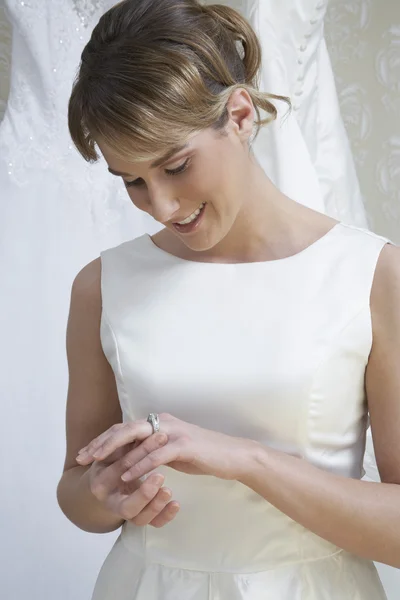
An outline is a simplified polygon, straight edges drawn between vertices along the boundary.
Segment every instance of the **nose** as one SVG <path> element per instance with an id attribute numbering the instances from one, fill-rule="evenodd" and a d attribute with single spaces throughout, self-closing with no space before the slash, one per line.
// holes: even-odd
<path id="1" fill-rule="evenodd" d="M 148 202 L 150 215 L 157 221 L 163 224 L 173 219 L 174 214 L 176 214 L 180 207 L 178 199 L 171 193 L 173 191 L 166 188 L 159 187 L 158 189 L 148 187 Z"/>

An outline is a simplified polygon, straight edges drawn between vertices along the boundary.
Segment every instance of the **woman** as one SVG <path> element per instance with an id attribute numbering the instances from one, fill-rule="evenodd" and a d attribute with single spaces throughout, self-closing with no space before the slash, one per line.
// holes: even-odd
<path id="1" fill-rule="evenodd" d="M 124 0 L 102 17 L 82 55 L 82 63 L 70 101 L 69 121 L 72 138 L 85 160 L 95 161 L 100 150 L 112 173 L 124 179 L 131 201 L 165 227 L 152 237 L 145 235 L 106 251 L 78 274 L 73 285 L 67 339 L 70 379 L 67 410 L 67 455 L 57 494 L 62 510 L 75 525 L 91 533 L 123 530 L 100 571 L 93 600 L 219 599 L 272 600 L 377 600 L 386 598 L 372 560 L 400 567 L 400 474 L 398 434 L 400 381 L 395 367 L 400 355 L 400 250 L 379 235 L 341 223 L 293 201 L 272 184 L 253 156 L 250 143 L 260 108 L 273 120 L 280 97 L 259 92 L 256 87 L 260 58 L 260 44 L 248 23 L 233 9 L 216 5 L 204 7 L 195 0 Z M 371 418 L 382 483 L 360 482 L 368 410 Z"/>

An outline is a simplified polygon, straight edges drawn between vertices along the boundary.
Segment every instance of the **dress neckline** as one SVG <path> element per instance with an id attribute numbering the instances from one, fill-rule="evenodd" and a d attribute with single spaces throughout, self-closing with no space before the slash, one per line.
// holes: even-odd
<path id="1" fill-rule="evenodd" d="M 301 251 L 293 255 L 277 259 L 262 261 L 238 262 L 225 263 L 219 262 L 196 261 L 179 257 L 157 246 L 148 233 L 141 236 L 141 238 L 147 247 L 149 251 L 156 255 L 162 256 L 172 262 L 184 264 L 184 263 L 205 266 L 209 266 L 214 268 L 223 267 L 233 267 L 240 268 L 259 265 L 279 265 L 297 261 L 301 258 L 312 253 L 320 248 L 320 246 L 333 237 L 342 225 L 342 222 L 337 222 L 330 230 L 321 237 Z"/>

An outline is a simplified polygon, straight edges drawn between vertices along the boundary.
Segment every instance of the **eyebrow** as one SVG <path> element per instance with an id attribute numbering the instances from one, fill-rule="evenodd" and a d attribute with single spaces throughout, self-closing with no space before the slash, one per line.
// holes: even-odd
<path id="1" fill-rule="evenodd" d="M 151 168 L 156 168 L 164 164 L 176 154 L 183 151 L 184 149 L 188 148 L 189 144 L 185 144 L 178 147 L 173 148 L 163 155 L 163 156 L 151 163 Z M 108 166 L 108 171 L 114 175 L 119 176 L 130 176 L 131 178 L 132 174 L 115 170 Z"/>

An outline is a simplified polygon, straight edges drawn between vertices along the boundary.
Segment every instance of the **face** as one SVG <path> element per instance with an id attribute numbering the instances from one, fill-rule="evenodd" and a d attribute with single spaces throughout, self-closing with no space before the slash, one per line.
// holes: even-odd
<path id="1" fill-rule="evenodd" d="M 248 140 L 252 132 L 254 117 L 251 99 L 245 90 L 236 90 L 230 100 L 228 107 L 230 118 L 224 135 L 211 129 L 205 130 L 193 136 L 184 148 L 174 153 L 164 161 L 162 157 L 157 161 L 136 162 L 117 158 L 106 145 L 99 140 L 98 145 L 108 164 L 110 172 L 118 176 L 122 177 L 132 202 L 141 210 L 149 214 L 183 242 L 189 248 L 196 251 L 206 250 L 215 246 L 229 233 L 244 206 L 250 164 Z"/>

